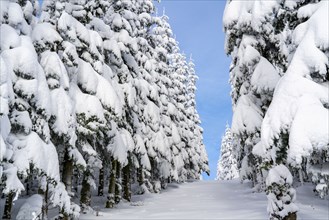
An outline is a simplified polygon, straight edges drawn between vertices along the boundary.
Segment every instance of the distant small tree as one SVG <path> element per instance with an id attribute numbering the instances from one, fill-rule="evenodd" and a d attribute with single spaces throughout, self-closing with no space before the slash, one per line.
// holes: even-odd
<path id="1" fill-rule="evenodd" d="M 219 180 L 230 180 L 239 177 L 239 174 L 237 166 L 237 161 L 233 154 L 233 149 L 232 145 L 233 137 L 231 131 L 231 130 L 227 124 L 225 134 L 222 138 L 221 147 L 221 154 L 218 162 L 217 169 L 217 175 L 216 179 Z"/>

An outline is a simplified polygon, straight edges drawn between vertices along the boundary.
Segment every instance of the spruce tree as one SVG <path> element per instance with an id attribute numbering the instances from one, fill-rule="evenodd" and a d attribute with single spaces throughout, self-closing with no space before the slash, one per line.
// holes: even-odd
<path id="1" fill-rule="evenodd" d="M 186 93 L 186 105 L 185 103 L 186 110 L 187 122 L 189 126 L 190 137 L 189 144 L 193 149 L 193 154 L 190 158 L 190 161 L 193 165 L 190 176 L 194 179 L 198 179 L 202 172 L 206 172 L 209 176 L 208 158 L 203 141 L 203 130 L 201 127 L 201 121 L 198 113 L 196 107 L 196 83 L 198 76 L 196 75 L 195 66 L 191 57 L 187 65 L 187 82 L 185 85 L 187 90 Z"/>
<path id="2" fill-rule="evenodd" d="M 222 140 L 220 150 L 221 150 L 220 157 L 217 167 L 217 175 L 216 179 L 219 180 L 229 180 L 240 177 L 239 176 L 239 175 L 237 167 L 237 162 L 235 158 L 234 159 L 233 148 L 233 137 L 231 131 L 231 130 L 227 124 L 226 127 L 225 134 L 222 138 Z"/>
<path id="3" fill-rule="evenodd" d="M 303 182 L 312 180 L 317 186 L 315 190 L 323 197 L 328 187 L 325 183 L 327 178 L 323 171 L 326 163 L 324 146 L 327 140 L 323 142 L 323 138 L 328 136 L 328 127 L 319 118 L 325 119 L 328 114 L 327 107 L 327 88 L 321 86 L 328 81 L 327 54 L 327 41 L 323 41 L 327 34 L 318 30 L 327 30 L 327 22 L 319 22 L 320 17 L 327 16 L 328 3 L 324 1 L 315 2 L 311 1 L 300 1 L 294 2 L 284 1 L 263 3 L 259 2 L 247 3 L 230 1 L 227 5 L 224 17 L 224 27 L 227 33 L 226 46 L 227 52 L 233 55 L 231 74 L 233 108 L 234 112 L 232 127 L 233 132 L 239 141 L 235 148 L 242 178 L 246 177 L 256 182 L 263 183 L 268 171 L 273 174 L 284 170 L 284 179 L 292 175 L 295 181 Z M 290 189 L 292 182 L 287 183 L 289 187 L 283 188 L 278 182 L 269 181 L 266 185 L 266 189 L 269 194 L 269 204 L 290 204 L 294 199 Z M 295 211 L 282 206 L 269 210 L 273 219 L 296 218 Z M 312 58 L 317 56 L 316 60 L 305 58 L 306 49 Z M 268 179 L 274 180 L 275 176 L 269 174 Z M 317 112 L 315 117 L 307 117 L 312 113 Z M 277 202 L 271 193 L 275 191 Z M 287 199 L 283 194 L 292 197 Z M 316 137 L 312 135 L 315 131 Z M 253 166 L 249 165 L 253 161 Z"/>
<path id="4" fill-rule="evenodd" d="M 126 199 L 130 199 L 129 192 L 130 184 L 127 176 L 130 169 L 134 147 L 131 143 L 133 135 L 133 125 L 135 116 L 134 107 L 137 107 L 136 87 L 140 74 L 138 64 L 134 56 L 138 51 L 138 47 L 136 37 L 136 28 L 137 16 L 135 12 L 136 3 L 127 1 L 123 2 L 119 1 L 114 1 L 105 14 L 105 24 L 109 25 L 113 32 L 112 38 L 107 41 L 105 49 L 106 57 L 106 62 L 111 68 L 115 74 L 120 90 L 123 91 L 123 110 L 122 119 L 117 124 L 117 136 L 114 140 L 118 143 L 113 142 L 111 146 L 113 154 L 113 159 L 116 160 L 116 170 L 111 171 L 116 174 L 116 182 L 115 187 L 110 186 L 109 189 L 115 189 L 115 192 L 109 192 L 109 198 L 108 203 L 113 200 L 112 196 L 115 195 L 114 201 L 118 203 L 121 199 L 122 180 L 121 178 L 122 168 L 125 167 L 124 182 L 126 194 Z M 117 144 L 123 141 L 123 146 Z M 114 181 L 110 179 L 110 183 L 114 183 Z"/>
<path id="5" fill-rule="evenodd" d="M 302 182 L 309 179 L 304 174 L 308 174 L 310 180 L 316 184 L 315 190 L 324 197 L 328 185 L 324 184 L 328 178 L 324 171 L 327 163 L 326 156 L 327 158 L 328 133 L 329 135 L 328 126 L 325 122 L 328 117 L 328 89 L 325 85 L 328 81 L 328 41 L 324 40 L 329 36 L 327 32 L 320 32 L 319 30 L 328 31 L 327 22 L 322 23 L 318 21 L 323 17 L 328 16 L 328 2 L 323 1 L 316 3 L 308 3 L 304 6 L 298 9 L 297 15 L 301 22 L 295 29 L 293 35 L 293 42 L 296 48 L 284 77 L 277 86 L 273 100 L 264 119 L 262 127 L 262 141 L 264 148 L 264 158 L 271 160 L 278 164 L 283 163 L 291 167 L 290 172 Z M 305 52 L 306 47 L 311 55 L 318 58 L 305 61 Z M 291 112 L 291 115 L 287 116 L 287 112 Z M 294 88 L 291 87 L 293 81 Z"/>
<path id="6" fill-rule="evenodd" d="M 11 72 L 11 78 L 6 81 L 12 83 L 12 98 L 9 103 L 10 110 L 8 115 L 10 120 L 11 126 L 10 133 L 6 140 L 10 147 L 8 149 L 11 153 L 5 157 L 6 167 L 3 173 L 6 178 L 4 190 L 4 193 L 8 195 L 3 217 L 10 218 L 11 214 L 11 205 L 13 201 L 14 195 L 24 189 L 21 183 L 19 183 L 18 177 L 22 180 L 29 179 L 31 175 L 35 175 L 38 185 L 38 191 L 42 196 L 43 200 L 42 205 L 42 216 L 46 217 L 50 195 L 50 201 L 53 205 L 62 208 L 70 209 L 70 205 L 67 206 L 64 201 L 68 198 L 67 192 L 60 188 L 61 184 L 60 179 L 58 155 L 50 137 L 50 131 L 48 123 L 51 116 L 51 102 L 46 79 L 43 69 L 38 60 L 38 55 L 32 43 L 33 34 L 32 31 L 35 26 L 35 21 L 36 11 L 33 7 L 33 2 L 27 1 L 16 3 L 4 1 L 1 6 L 4 10 L 1 32 L 4 26 L 9 32 L 4 35 L 9 36 L 12 40 L 1 46 L 3 60 L 9 65 L 7 71 Z M 62 194 L 60 199 L 56 200 L 51 200 L 57 192 Z M 17 14 L 12 14 L 14 9 Z"/>
<path id="7" fill-rule="evenodd" d="M 265 180 L 266 171 L 270 166 L 271 162 L 262 160 L 261 151 L 261 125 L 267 110 L 272 100 L 275 86 L 287 67 L 290 49 L 288 45 L 290 39 L 286 37 L 285 33 L 289 33 L 289 26 L 282 26 L 285 16 L 281 14 L 289 11 L 288 8 L 289 4 L 282 1 L 262 3 L 262 1 L 252 2 L 238 2 L 232 1 L 227 4 L 223 17 L 224 27 L 226 34 L 226 53 L 232 56 L 232 64 L 230 70 L 230 82 L 232 86 L 231 94 L 233 107 L 232 131 L 237 140 L 237 142 L 234 147 L 241 179 L 250 179 L 258 189 L 263 189 Z M 246 16 L 239 16 L 243 14 Z"/>

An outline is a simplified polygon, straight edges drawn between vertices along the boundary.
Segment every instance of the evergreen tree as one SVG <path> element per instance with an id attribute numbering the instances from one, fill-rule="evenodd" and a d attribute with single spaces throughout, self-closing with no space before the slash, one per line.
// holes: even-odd
<path id="1" fill-rule="evenodd" d="M 152 30 L 151 43 L 154 47 L 155 55 L 155 59 L 157 62 L 157 69 L 160 81 L 158 83 L 160 87 L 159 92 L 162 106 L 161 110 L 162 120 L 165 132 L 168 138 L 172 157 L 168 159 L 172 165 L 170 172 L 171 179 L 183 181 L 188 177 L 193 179 L 198 178 L 202 170 L 208 172 L 208 167 L 206 161 L 207 157 L 204 151 L 204 146 L 202 142 L 202 130 L 198 125 L 200 121 L 195 108 L 195 83 L 197 78 L 194 69 L 194 65 L 191 61 L 187 63 L 185 56 L 180 54 L 177 41 L 173 38 L 167 16 L 163 16 L 153 18 L 156 25 Z M 177 115 L 178 109 L 182 110 L 181 117 Z M 179 86 L 180 90 L 174 87 Z"/>
<path id="2" fill-rule="evenodd" d="M 34 24 L 35 11 L 30 1 L 19 2 L 21 5 L 12 2 L 2 1 L 1 6 L 4 11 L 2 20 L 1 31 L 6 30 L 9 32 L 4 34 L 7 39 L 1 47 L 2 52 L 1 55 L 8 68 L 4 70 L 10 73 L 10 78 L 7 77 L 7 82 L 12 84 L 9 88 L 7 95 L 11 98 L 9 104 L 10 133 L 6 139 L 7 152 L 4 159 L 4 170 L 3 172 L 5 180 L 4 193 L 8 195 L 4 212 L 3 218 L 11 218 L 11 208 L 15 192 L 17 197 L 20 191 L 25 189 L 18 178 L 22 181 L 26 180 L 35 173 L 38 186 L 38 193 L 42 195 L 42 216 L 46 217 L 48 206 L 48 193 L 50 196 L 52 205 L 70 210 L 70 205 L 65 202 L 68 197 L 67 192 L 61 188 L 58 155 L 54 146 L 50 139 L 50 131 L 48 123 L 51 116 L 51 102 L 48 98 L 49 92 L 45 75 L 41 65 L 39 64 L 37 54 L 32 43 L 31 35 Z M 62 195 L 56 200 L 52 199 L 58 192 Z M 2 133 L 7 135 L 8 130 Z M 8 123 L 5 127 L 9 128 Z"/>
<path id="3" fill-rule="evenodd" d="M 327 164 L 327 159 L 328 133 L 329 135 L 328 124 L 324 122 L 328 119 L 328 89 L 325 85 L 328 81 L 328 41 L 326 40 L 328 36 L 328 22 L 318 22 L 323 17 L 328 16 L 328 2 L 323 1 L 316 3 L 309 3 L 298 9 L 298 18 L 304 21 L 295 28 L 293 42 L 297 47 L 295 51 L 292 55 L 292 59 L 284 76 L 276 88 L 275 95 L 266 115 L 265 116 L 262 127 L 262 141 L 264 148 L 264 158 L 271 160 L 278 164 L 283 163 L 292 167 L 291 172 L 302 182 L 309 179 L 304 174 L 308 174 L 310 178 L 316 185 L 316 191 L 323 197 L 327 192 L 328 184 L 324 184 L 328 181 L 328 176 L 325 171 Z M 306 47 L 310 55 L 317 58 L 305 60 L 305 53 Z M 293 81 L 294 88 L 291 87 Z M 288 116 L 287 112 L 292 112 Z"/>
<path id="4" fill-rule="evenodd" d="M 135 10 L 137 21 L 135 25 L 136 31 L 136 39 L 139 50 L 135 55 L 135 58 L 138 64 L 139 68 L 140 79 L 136 80 L 136 100 L 139 105 L 134 111 L 135 121 L 133 124 L 133 134 L 135 141 L 140 138 L 141 135 L 145 136 L 144 143 L 138 142 L 143 145 L 134 152 L 135 160 L 139 162 L 135 164 L 135 169 L 140 169 L 139 174 L 140 193 L 146 190 L 152 190 L 150 181 L 145 184 L 145 176 L 148 182 L 150 178 L 149 172 L 152 168 L 151 161 L 158 160 L 154 157 L 160 156 L 156 149 L 160 143 L 156 143 L 157 133 L 161 131 L 162 128 L 161 123 L 161 103 L 159 99 L 159 92 L 157 83 L 159 79 L 159 75 L 155 68 L 154 52 L 148 40 L 150 37 L 150 29 L 152 28 L 153 22 L 151 15 L 154 11 L 153 1 L 145 0 L 143 1 L 135 1 Z M 147 151 L 153 151 L 157 153 L 157 156 L 153 155 L 147 156 Z M 147 184 L 150 189 L 145 189 Z M 162 137 L 166 140 L 166 135 Z"/>
<path id="5" fill-rule="evenodd" d="M 158 76 L 157 82 L 159 98 L 161 119 L 160 119 L 159 123 L 162 128 L 166 138 L 165 142 L 166 150 L 170 154 L 165 157 L 158 157 L 160 161 L 159 165 L 162 164 L 161 169 L 167 174 L 162 179 L 162 183 L 168 179 L 178 180 L 178 171 L 180 168 L 177 162 L 179 155 L 179 150 L 180 136 L 177 127 L 174 123 L 171 111 L 173 106 L 170 102 L 170 95 L 167 89 L 172 86 L 169 79 L 170 71 L 169 67 L 170 61 L 170 55 L 172 52 L 172 48 L 175 44 L 170 44 L 170 41 L 175 39 L 172 38 L 172 32 L 168 23 L 167 22 L 168 17 L 164 15 L 161 17 L 154 17 L 152 20 L 154 26 L 150 31 L 148 39 L 152 47 L 154 62 L 150 63 L 153 67 Z M 152 175 L 153 179 L 157 180 L 159 169 L 154 163 L 152 158 Z M 152 145 L 150 146 L 148 152 L 151 158 L 155 155 Z M 150 138 L 152 138 L 152 134 L 150 134 Z"/>
<path id="6" fill-rule="evenodd" d="M 203 142 L 203 130 L 200 125 L 201 123 L 198 113 L 196 109 L 196 82 L 198 78 L 194 68 L 195 66 L 192 59 L 191 57 L 188 64 L 187 82 L 185 86 L 187 87 L 186 100 L 186 111 L 187 121 L 190 132 L 190 136 L 189 145 L 193 147 L 193 153 L 190 157 L 190 165 L 192 162 L 192 170 L 189 171 L 193 173 L 191 176 L 195 179 L 199 179 L 198 178 L 204 170 L 209 176 L 208 159 Z"/>
<path id="7" fill-rule="evenodd" d="M 327 146 L 328 127 L 323 121 L 328 117 L 328 105 L 327 88 L 322 86 L 328 82 L 328 49 L 327 32 L 328 26 L 326 22 L 319 22 L 320 17 L 328 16 L 328 3 L 324 1 L 299 1 L 293 2 L 287 1 L 267 2 L 263 4 L 259 1 L 248 3 L 230 1 L 227 5 L 224 17 L 224 26 L 227 34 L 226 49 L 233 59 L 231 71 L 232 95 L 234 114 L 232 124 L 232 130 L 240 143 L 234 146 L 237 157 L 242 178 L 248 178 L 256 182 L 263 183 L 268 171 L 273 174 L 268 176 L 269 181 L 266 185 L 266 190 L 269 194 L 269 211 L 273 219 L 296 219 L 296 209 L 289 209 L 289 204 L 295 200 L 291 188 L 292 181 L 282 186 L 275 173 L 283 173 L 283 178 L 290 178 L 291 173 L 295 181 L 303 182 L 312 180 L 317 185 L 316 190 L 323 198 L 326 194 L 329 185 L 325 184 L 327 177 L 324 171 L 327 163 L 325 146 Z M 305 58 L 305 50 L 317 59 Z M 316 117 L 308 117 L 316 113 Z"/>
<path id="8" fill-rule="evenodd" d="M 75 100 L 76 116 L 78 124 L 76 132 L 79 140 L 75 143 L 87 162 L 87 166 L 82 180 L 83 186 L 81 193 L 81 202 L 85 207 L 90 205 L 91 187 L 95 187 L 93 177 L 95 168 L 98 168 L 101 174 L 103 170 L 103 166 L 108 163 L 107 156 L 108 153 L 107 148 L 109 141 L 108 132 L 111 127 L 111 120 L 116 114 L 119 118 L 121 114 L 120 100 L 119 102 L 115 90 L 110 82 L 112 72 L 109 67 L 104 64 L 103 45 L 101 36 L 96 32 L 85 27 L 85 26 L 95 28 L 86 22 L 91 23 L 97 21 L 93 15 L 89 13 L 90 7 L 94 7 L 93 2 L 86 4 L 81 4 L 81 2 L 71 2 L 69 3 L 56 3 L 57 11 L 55 14 L 62 14 L 55 23 L 64 40 L 63 47 L 65 48 L 62 58 L 70 74 L 70 92 Z M 65 163 L 69 165 L 71 160 L 74 155 L 70 154 L 68 157 L 64 155 Z M 68 179 L 72 179 L 73 169 L 69 172 L 63 172 Z M 67 167 L 63 167 L 63 170 L 68 171 Z M 45 9 L 45 14 L 50 10 Z M 103 186 L 99 186 L 101 192 Z M 67 31 L 68 26 L 71 31 Z M 46 18 L 50 16 L 43 16 Z"/>
<path id="9" fill-rule="evenodd" d="M 280 33 L 274 28 L 273 24 L 281 8 L 280 2 L 275 1 L 264 3 L 260 1 L 250 2 L 242 2 L 230 1 L 226 6 L 223 19 L 226 36 L 226 52 L 232 56 L 232 62 L 230 70 L 230 82 L 232 86 L 231 94 L 233 106 L 232 132 L 238 141 L 234 147 L 241 179 L 248 179 L 252 180 L 255 186 L 260 184 L 261 187 L 264 182 L 264 177 L 260 166 L 262 162 L 261 159 L 255 152 L 260 141 L 261 125 L 263 118 L 272 99 L 274 89 L 283 71 L 287 59 L 283 42 L 279 42 Z M 281 59 L 280 66 L 273 65 Z M 258 13 L 251 13 L 256 10 Z M 274 57 L 277 53 L 278 58 Z M 239 16 L 242 14 L 246 16 Z"/>
<path id="10" fill-rule="evenodd" d="M 216 179 L 219 180 L 229 180 L 240 177 L 239 176 L 239 175 L 237 167 L 237 162 L 235 158 L 234 157 L 232 145 L 233 145 L 233 139 L 232 135 L 231 130 L 227 124 L 226 126 L 225 135 L 222 137 L 220 158 L 218 162 L 217 169 L 217 175 Z"/>
<path id="11" fill-rule="evenodd" d="M 137 19 L 136 10 L 134 2 L 128 1 L 113 1 L 105 15 L 105 24 L 109 25 L 113 32 L 112 38 L 107 41 L 105 49 L 106 57 L 106 62 L 112 69 L 118 81 L 120 90 L 123 91 L 123 109 L 122 120 L 118 121 L 117 126 L 117 137 L 113 140 L 117 140 L 112 145 L 113 159 L 117 161 L 112 163 L 117 170 L 111 172 L 114 172 L 112 176 L 115 180 L 110 180 L 110 184 L 115 182 L 115 186 L 109 186 L 109 190 L 111 189 L 116 191 L 109 191 L 108 202 L 107 206 L 112 207 L 114 202 L 117 203 L 121 200 L 122 178 L 122 168 L 125 167 L 124 182 L 126 194 L 125 198 L 129 200 L 129 192 L 130 185 L 128 180 L 132 158 L 132 153 L 134 149 L 133 134 L 133 124 L 135 122 L 135 113 L 133 108 L 139 106 L 137 102 L 137 90 L 136 86 L 140 75 L 139 67 L 134 55 L 138 52 L 138 48 L 136 36 L 137 29 L 136 28 Z M 120 146 L 120 142 L 124 144 Z"/>

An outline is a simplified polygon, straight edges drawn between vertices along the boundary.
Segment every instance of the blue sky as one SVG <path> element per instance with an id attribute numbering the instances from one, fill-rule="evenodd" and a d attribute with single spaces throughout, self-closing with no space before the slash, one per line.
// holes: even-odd
<path id="1" fill-rule="evenodd" d="M 221 138 L 224 133 L 226 122 L 231 123 L 232 112 L 230 94 L 230 85 L 228 84 L 230 59 L 226 56 L 224 49 L 224 34 L 222 30 L 222 17 L 226 2 L 225 0 L 197 0 L 162 0 L 160 4 L 156 4 L 160 16 L 165 8 L 165 14 L 170 18 L 169 22 L 178 41 L 181 49 L 188 57 L 191 53 L 196 66 L 196 71 L 199 78 L 197 85 L 197 109 L 201 118 L 204 131 L 204 139 L 209 159 L 209 164 L 211 171 L 210 177 L 204 175 L 204 179 L 215 179 Z"/>

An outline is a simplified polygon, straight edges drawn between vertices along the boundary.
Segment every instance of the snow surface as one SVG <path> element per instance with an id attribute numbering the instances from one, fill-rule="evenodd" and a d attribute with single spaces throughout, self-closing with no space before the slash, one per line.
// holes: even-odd
<path id="1" fill-rule="evenodd" d="M 130 203 L 124 201 L 113 209 L 103 209 L 106 200 L 106 196 L 100 197 L 96 197 L 97 191 L 93 192 L 93 201 L 92 206 L 94 210 L 100 209 L 98 217 L 94 211 L 87 214 L 81 214 L 78 219 L 92 219 L 96 220 L 107 219 L 269 219 L 266 211 L 267 201 L 265 193 L 256 193 L 252 191 L 251 182 L 246 182 L 242 184 L 237 180 L 231 180 L 229 181 L 205 181 L 191 182 L 180 184 L 169 184 L 167 189 L 157 194 L 134 195 Z M 303 186 L 297 188 L 297 199 L 296 204 L 299 208 L 297 215 L 299 220 L 307 220 L 328 219 L 329 213 L 329 201 L 320 199 L 312 193 L 313 185 L 308 183 Z M 22 206 L 27 201 L 28 197 L 22 197 L 15 202 L 13 209 L 13 220 Z M 49 219 L 52 219 L 57 214 L 55 209 L 51 208 L 49 211 Z M 2 214 L 4 206 L 5 200 L 1 198 L 0 203 L 0 214 Z"/>
<path id="2" fill-rule="evenodd" d="M 269 219 L 266 211 L 267 201 L 265 193 L 253 193 L 249 183 L 240 184 L 238 180 L 230 181 L 202 181 L 180 184 L 169 184 L 168 188 L 159 194 L 149 194 L 132 196 L 132 203 L 123 202 L 113 209 L 101 209 L 105 203 L 106 197 L 98 197 L 92 206 L 100 209 L 99 216 L 95 216 L 97 212 L 86 214 L 82 214 L 79 219 Z M 302 220 L 311 219 L 327 219 L 329 215 L 328 205 L 329 201 L 320 199 L 313 194 L 311 189 L 312 185 L 307 185 L 297 188 L 297 200 L 296 204 L 301 208 L 298 214 L 298 219 Z"/>
<path id="3" fill-rule="evenodd" d="M 17 220 L 32 219 L 36 219 L 41 216 L 41 212 L 43 200 L 43 198 L 42 196 L 38 194 L 35 194 L 26 200 L 26 201 L 21 207 L 16 218 Z"/>

